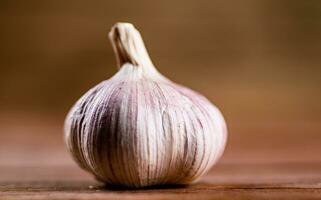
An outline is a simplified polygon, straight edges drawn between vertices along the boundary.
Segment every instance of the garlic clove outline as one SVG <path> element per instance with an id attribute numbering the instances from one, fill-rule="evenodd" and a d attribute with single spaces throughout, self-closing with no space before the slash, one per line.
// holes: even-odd
<path id="1" fill-rule="evenodd" d="M 171 81 L 159 73 L 154 66 L 147 52 L 142 39 L 139 33 L 131 23 L 116 23 L 108 34 L 115 52 L 119 70 L 114 76 L 91 89 L 76 102 L 67 115 L 64 128 L 66 145 L 77 163 L 84 169 L 90 172 L 99 180 L 108 184 L 136 188 L 155 185 L 170 184 L 186 184 L 194 182 L 211 168 L 221 156 L 225 148 L 227 137 L 227 131 L 224 119 L 220 111 L 203 96 L 185 87 Z"/>

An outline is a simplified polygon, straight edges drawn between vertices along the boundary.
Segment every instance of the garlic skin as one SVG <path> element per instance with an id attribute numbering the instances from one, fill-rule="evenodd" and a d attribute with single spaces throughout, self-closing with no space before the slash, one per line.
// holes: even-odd
<path id="1" fill-rule="evenodd" d="M 102 82 L 90 90 L 77 101 L 68 114 L 65 121 L 65 141 L 68 148 L 79 165 L 84 169 L 92 173 L 99 180 L 108 184 L 133 188 L 138 188 L 147 186 L 167 184 L 185 184 L 193 182 L 210 169 L 223 153 L 226 144 L 227 134 L 226 124 L 219 110 L 201 95 L 187 88 L 170 81 L 159 73 L 151 62 L 139 32 L 130 23 L 117 23 L 112 28 L 109 36 L 116 55 L 119 71 L 110 79 Z"/>

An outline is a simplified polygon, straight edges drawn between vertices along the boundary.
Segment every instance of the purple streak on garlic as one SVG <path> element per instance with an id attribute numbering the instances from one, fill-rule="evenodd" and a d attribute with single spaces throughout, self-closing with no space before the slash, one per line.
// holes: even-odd
<path id="1" fill-rule="evenodd" d="M 225 122 L 219 110 L 201 95 L 187 88 L 174 83 L 163 76 L 156 70 L 149 57 L 139 32 L 130 23 L 118 23 L 112 27 L 109 36 L 116 55 L 119 71 L 111 78 L 99 84 L 90 90 L 76 102 L 66 118 L 65 125 L 65 140 L 68 148 L 79 165 L 84 169 L 94 174 L 97 179 L 108 184 L 137 188 L 146 186 L 168 184 L 186 184 L 195 181 L 212 167 L 224 151 L 227 135 Z"/>

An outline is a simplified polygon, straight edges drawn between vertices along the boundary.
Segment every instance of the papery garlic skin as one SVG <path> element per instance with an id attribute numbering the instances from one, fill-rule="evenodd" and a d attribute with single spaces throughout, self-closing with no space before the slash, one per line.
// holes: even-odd
<path id="1" fill-rule="evenodd" d="M 186 184 L 194 181 L 209 170 L 223 153 L 226 144 L 227 132 L 225 122 L 219 110 L 201 95 L 187 88 L 174 83 L 163 76 L 158 72 L 150 60 L 139 33 L 130 23 L 117 23 L 112 29 L 110 35 L 120 69 L 113 77 L 99 84 L 90 90 L 76 102 L 66 118 L 65 123 L 65 141 L 74 158 L 81 167 L 92 173 L 100 180 L 108 184 L 136 188 L 154 185 L 171 184 Z"/>

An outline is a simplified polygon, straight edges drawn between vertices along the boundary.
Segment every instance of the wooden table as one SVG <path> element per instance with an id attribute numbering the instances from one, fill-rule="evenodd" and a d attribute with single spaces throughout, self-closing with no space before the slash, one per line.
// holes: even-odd
<path id="1" fill-rule="evenodd" d="M 289 163 L 285 164 L 256 165 L 254 164 L 221 164 L 216 167 L 198 183 L 190 186 L 182 187 L 171 187 L 151 188 L 140 190 L 124 190 L 105 187 L 101 184 L 93 180 L 77 168 L 64 166 L 46 167 L 1 167 L 1 177 L 5 176 L 8 181 L 1 181 L 0 186 L 0 199 L 320 199 L 321 197 L 321 164 L 313 163 L 305 163 L 297 164 Z"/>
<path id="2" fill-rule="evenodd" d="M 219 163 L 198 183 L 184 187 L 172 186 L 156 188 L 148 188 L 140 190 L 123 190 L 115 188 L 106 187 L 93 179 L 90 175 L 78 168 L 65 149 L 62 140 L 61 121 L 49 119 L 44 121 L 41 116 L 37 120 L 26 117 L 21 124 L 21 119 L 10 120 L 2 118 L 0 140 L 0 199 L 117 199 L 258 199 L 321 199 L 321 134 L 321 126 L 319 122 L 296 123 L 292 122 L 273 123 L 268 125 L 264 122 L 252 124 L 248 123 L 232 123 L 229 128 L 230 132 L 229 142 L 225 153 Z"/>

